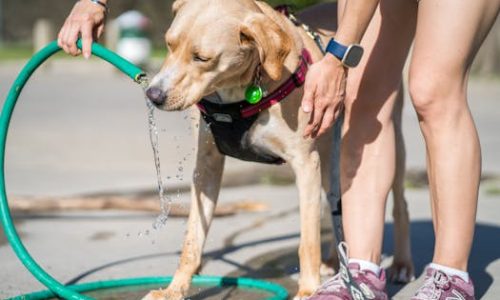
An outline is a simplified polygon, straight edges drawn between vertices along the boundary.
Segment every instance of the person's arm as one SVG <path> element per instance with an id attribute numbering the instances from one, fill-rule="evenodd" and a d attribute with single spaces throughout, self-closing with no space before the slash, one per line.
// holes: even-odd
<path id="1" fill-rule="evenodd" d="M 92 42 L 100 37 L 104 29 L 104 23 L 107 11 L 107 0 L 99 0 L 100 4 L 90 0 L 79 0 L 74 6 L 71 12 L 67 18 L 58 35 L 58 45 L 67 53 L 75 56 L 81 53 L 80 52 L 75 43 L 80 35 L 82 42 L 82 50 L 84 58 L 89 58 L 91 54 L 91 46 Z"/>
<path id="2" fill-rule="evenodd" d="M 302 109 L 307 113 L 311 112 L 311 117 L 309 122 L 304 131 L 304 137 L 316 137 L 324 133 L 332 126 L 340 111 L 345 95 L 347 69 L 338 58 L 328 52 L 324 58 L 311 66 L 306 78 L 304 89 L 304 95 L 302 101 Z M 335 36 L 335 40 L 343 45 L 358 44 L 365 32 L 379 2 L 379 0 L 345 0 L 344 12 L 339 12 L 339 26 Z"/>

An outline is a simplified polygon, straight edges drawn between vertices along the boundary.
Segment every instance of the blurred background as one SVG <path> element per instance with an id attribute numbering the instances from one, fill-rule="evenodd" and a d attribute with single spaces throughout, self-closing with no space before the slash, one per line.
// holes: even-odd
<path id="1" fill-rule="evenodd" d="M 190 200 L 189 192 L 194 154 L 193 130 L 197 129 L 197 119 L 192 112 L 156 112 L 160 138 L 160 153 L 163 178 L 174 205 L 170 219 L 162 229 L 153 231 L 152 226 L 159 210 L 154 163 L 148 132 L 147 113 L 142 89 L 106 63 L 96 58 L 85 60 L 60 53 L 48 61 L 35 73 L 22 92 L 10 125 L 6 156 L 6 186 L 17 227 L 28 248 L 48 271 L 63 282 L 76 282 L 101 279 L 172 274 L 176 268 Z M 294 294 L 298 273 L 297 248 L 299 237 L 298 199 L 293 176 L 288 166 L 270 166 L 227 159 L 217 215 L 205 247 L 206 261 L 201 274 L 250 276 L 274 281 L 284 285 Z M 500 201 L 500 21 L 497 21 L 474 61 L 469 90 L 469 102 L 482 142 L 483 170 L 475 242 L 471 257 L 470 271 L 477 284 L 477 297 L 484 299 L 500 299 L 500 221 L 498 215 Z M 71 0 L 0 0 L 0 104 L 2 104 L 14 79 L 32 54 L 54 39 L 75 2 Z M 105 33 L 100 42 L 147 69 L 151 76 L 158 70 L 166 54 L 163 36 L 172 19 L 171 0 L 111 0 Z M 412 247 L 417 278 L 432 255 L 433 244 L 426 174 L 425 149 L 415 113 L 406 92 L 403 113 L 403 129 L 407 152 L 406 193 L 412 224 Z M 24 268 L 14 255 L 0 229 L 0 299 L 43 288 Z M 393 250 L 392 201 L 388 201 L 383 266 L 390 266 Z M 408 299 L 419 282 L 406 285 L 389 285 L 389 294 L 394 299 Z M 193 299 L 247 299 L 232 291 L 216 291 L 210 296 L 193 290 Z M 271 5 L 288 4 L 299 10 L 322 1 L 311 0 L 277 1 Z M 324 256 L 330 240 L 330 226 L 326 204 L 323 225 Z"/>
<path id="2" fill-rule="evenodd" d="M 39 1 L 21 0 L 0 0 L 0 59 L 19 58 L 27 58 L 37 46 L 36 38 L 37 30 L 41 30 L 53 40 L 56 36 L 58 31 L 74 4 L 74 0 L 43 0 Z M 118 1 L 111 1 L 110 5 L 111 8 L 107 22 L 112 21 L 125 12 L 133 10 L 139 11 L 155 25 L 149 28 L 148 35 L 153 43 L 153 56 L 164 56 L 164 34 L 173 17 L 171 10 L 172 0 L 149 0 L 145 1 L 135 0 L 122 0 Z M 284 1 L 274 0 L 268 2 L 274 5 L 287 3 L 297 9 L 301 9 L 319 2 L 325 2 L 325 0 L 296 0 Z"/>
<path id="3" fill-rule="evenodd" d="M 33 50 L 39 48 L 48 40 L 54 39 L 73 5 L 74 0 L 42 0 L 38 1 L 22 0 L 0 0 L 0 61 L 7 59 L 24 58 L 29 57 Z M 161 58 L 165 53 L 163 34 L 170 23 L 173 16 L 170 10 L 173 0 L 121 0 L 119 1 L 111 1 L 110 5 L 112 8 L 109 14 L 108 23 L 110 23 L 125 12 L 135 10 L 141 12 L 154 26 L 147 27 L 147 34 L 152 43 L 152 56 Z M 477 57 L 473 70 L 475 74 L 488 75 L 500 74 L 500 22 L 497 22 Z M 327 2 L 336 0 L 269 0 L 270 5 L 287 4 L 298 10 L 320 2 Z M 107 33 L 102 41 L 115 50 L 119 33 L 108 24 Z"/>

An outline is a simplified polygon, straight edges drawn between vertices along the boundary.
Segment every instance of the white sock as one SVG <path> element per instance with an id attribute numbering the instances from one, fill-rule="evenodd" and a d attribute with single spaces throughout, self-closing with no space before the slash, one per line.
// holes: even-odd
<path id="1" fill-rule="evenodd" d="M 448 275 L 453 276 L 457 276 L 459 277 L 466 282 L 469 282 L 469 273 L 461 270 L 449 267 L 434 263 L 430 263 L 429 266 L 430 267 L 434 269 L 439 270 L 443 272 Z"/>
<path id="2" fill-rule="evenodd" d="M 355 263 L 359 264 L 361 270 L 367 270 L 372 272 L 377 276 L 379 276 L 381 271 L 381 267 L 378 265 L 372 262 L 364 260 L 358 259 L 349 259 L 349 263 Z"/>

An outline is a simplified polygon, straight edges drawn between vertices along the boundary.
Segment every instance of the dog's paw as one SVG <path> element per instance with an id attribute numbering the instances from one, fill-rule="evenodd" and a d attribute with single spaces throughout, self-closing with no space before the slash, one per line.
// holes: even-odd
<path id="1" fill-rule="evenodd" d="M 142 300 L 181 300 L 185 298 L 181 292 L 176 292 L 169 289 L 163 290 L 159 289 L 161 290 L 156 290 L 150 291 L 147 295 L 142 298 Z"/>
<path id="2" fill-rule="evenodd" d="M 414 269 L 413 263 L 409 260 L 410 261 L 399 261 L 395 260 L 392 264 L 387 270 L 388 278 L 391 282 L 401 284 L 408 283 L 415 280 Z"/>
<path id="3" fill-rule="evenodd" d="M 142 300 L 167 300 L 166 293 L 166 292 L 167 291 L 159 289 L 161 290 L 153 290 L 143 297 Z"/>
<path id="4" fill-rule="evenodd" d="M 320 264 L 320 276 L 323 277 L 332 277 L 336 273 L 333 267 L 333 266 L 330 265 L 324 262 Z"/>
<path id="5" fill-rule="evenodd" d="M 307 300 L 313 293 L 313 291 L 307 290 L 299 290 L 295 296 L 294 295 L 293 300 Z"/>

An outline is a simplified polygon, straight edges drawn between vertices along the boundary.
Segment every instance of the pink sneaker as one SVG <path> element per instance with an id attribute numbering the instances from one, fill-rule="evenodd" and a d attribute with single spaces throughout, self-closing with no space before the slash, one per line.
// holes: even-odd
<path id="1" fill-rule="evenodd" d="M 439 270 L 434 269 L 430 267 L 427 267 L 425 281 L 421 287 L 411 299 L 412 300 L 443 300 L 447 299 L 466 300 L 475 300 L 474 293 L 474 287 L 472 281 L 466 282 L 457 276 L 450 276 Z"/>
<path id="2" fill-rule="evenodd" d="M 355 263 L 350 263 L 348 267 L 352 275 L 353 280 L 358 284 L 366 299 L 381 300 L 387 300 L 388 297 L 385 291 L 386 280 L 385 273 L 383 269 L 378 277 L 371 271 L 360 270 L 359 264 Z M 341 277 L 341 273 L 340 272 L 333 277 L 325 282 L 308 300 L 350 300 L 354 299 L 348 289 L 345 285 Z"/>

